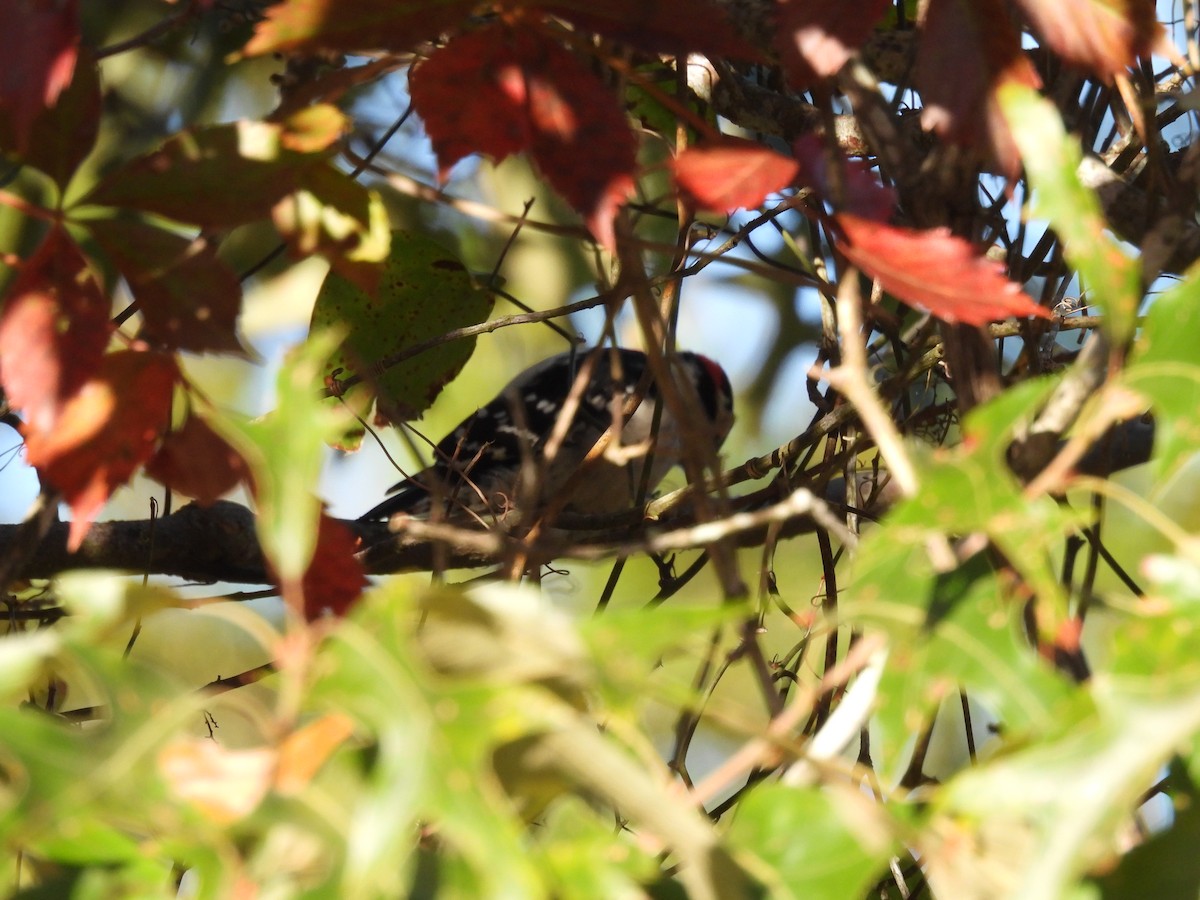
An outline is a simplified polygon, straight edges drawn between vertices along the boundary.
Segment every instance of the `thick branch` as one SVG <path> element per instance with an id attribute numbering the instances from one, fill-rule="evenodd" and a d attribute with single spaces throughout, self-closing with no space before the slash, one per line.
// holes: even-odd
<path id="1" fill-rule="evenodd" d="M 53 524 L 20 573 L 25 578 L 47 578 L 69 569 L 94 568 L 120 569 L 149 574 L 177 576 L 203 582 L 222 581 L 259 584 L 268 583 L 256 536 L 253 512 L 232 502 L 219 502 L 208 508 L 190 504 L 172 515 L 156 520 L 97 522 L 90 529 L 81 547 L 74 553 L 68 553 L 66 546 L 69 524 Z M 21 525 L 0 525 L 0 555 L 9 552 L 19 533 Z"/>

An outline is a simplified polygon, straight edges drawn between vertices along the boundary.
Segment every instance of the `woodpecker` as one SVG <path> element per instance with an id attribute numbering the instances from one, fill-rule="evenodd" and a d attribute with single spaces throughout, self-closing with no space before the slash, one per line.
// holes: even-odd
<path id="1" fill-rule="evenodd" d="M 664 404 L 656 438 L 650 442 L 659 392 L 653 380 L 642 381 L 649 364 L 641 351 L 597 349 L 563 353 L 544 360 L 519 374 L 492 400 L 462 422 L 436 445 L 433 465 L 390 488 L 389 497 L 360 517 L 364 520 L 390 519 L 394 515 L 429 516 L 438 503 L 450 518 L 462 513 L 503 515 L 532 501 L 539 509 L 557 500 L 567 512 L 603 514 L 630 508 L 637 496 L 646 458 L 652 458 L 648 489 L 652 490 L 672 467 L 681 463 L 685 441 L 708 441 L 713 452 L 719 448 L 733 424 L 733 399 L 729 379 L 718 363 L 698 354 L 682 351 L 668 358 L 679 380 L 693 388 L 681 390 L 685 406 L 698 407 L 682 428 Z M 590 460 L 585 471 L 575 475 L 594 446 L 610 428 L 619 428 L 620 442 L 611 442 L 602 458 Z M 585 365 L 591 365 L 591 375 L 574 405 L 571 421 L 559 426 L 578 376 Z M 561 444 L 550 440 L 557 427 L 562 434 Z"/>

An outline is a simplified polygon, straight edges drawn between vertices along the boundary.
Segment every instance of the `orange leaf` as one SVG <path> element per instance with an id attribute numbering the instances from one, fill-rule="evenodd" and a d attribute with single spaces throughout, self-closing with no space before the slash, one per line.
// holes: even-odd
<path id="1" fill-rule="evenodd" d="M 244 52 L 250 56 L 284 51 L 332 49 L 344 51 L 393 49 L 410 51 L 416 43 L 434 38 L 466 17 L 477 4 L 474 0 L 439 0 L 435 2 L 404 2 L 400 0 L 358 0 L 350 4 L 343 0 L 284 0 L 267 8 Z"/>
<path id="2" fill-rule="evenodd" d="M 38 431 L 49 432 L 55 428 L 63 406 L 99 368 L 112 328 L 109 318 L 110 304 L 78 248 L 65 231 L 55 227 L 25 263 L 10 288 L 0 323 L 0 380 L 12 405 L 23 411 L 27 422 Z"/>
<path id="3" fill-rule="evenodd" d="M 839 248 L 854 265 L 880 282 L 884 289 L 908 304 L 928 310 L 933 316 L 944 321 L 981 325 L 1011 317 L 1035 316 L 1050 319 L 1050 314 L 1004 275 L 1002 266 L 979 254 L 970 243 L 943 228 L 919 231 L 892 226 L 843 213 L 835 218 L 846 240 L 838 242 Z"/>
<path id="4" fill-rule="evenodd" d="M 27 459 L 49 483 L 61 491 L 74 513 L 68 539 L 68 550 L 73 552 L 80 544 L 94 518 L 115 489 L 126 482 L 143 462 L 149 459 L 169 420 L 173 391 L 179 373 L 172 355 L 127 350 L 105 355 L 100 371 L 66 402 L 53 428 L 45 431 L 30 423 L 24 427 Z"/>
<path id="5" fill-rule="evenodd" d="M 275 776 L 275 788 L 283 794 L 293 794 L 307 786 L 320 768 L 332 754 L 354 731 L 354 721 L 342 713 L 330 713 L 295 730 L 285 738 L 279 749 L 278 765 Z"/>
<path id="6" fill-rule="evenodd" d="M 768 194 L 779 191 L 791 184 L 799 169 L 797 162 L 759 144 L 736 138 L 725 138 L 717 142 L 688 149 L 673 161 L 674 176 L 681 193 L 696 206 L 719 212 L 731 212 L 740 208 L 755 208 L 761 205 Z"/>
<path id="7" fill-rule="evenodd" d="M 538 31 L 495 23 L 451 40 L 411 73 L 410 90 L 415 109 L 422 116 L 437 155 L 442 178 L 458 160 L 477 152 L 498 161 L 515 152 L 526 151 L 554 189 L 584 216 L 594 237 L 610 250 L 614 247 L 613 219 L 618 208 L 632 194 L 636 147 L 626 117 L 614 94 L 572 54 Z"/>

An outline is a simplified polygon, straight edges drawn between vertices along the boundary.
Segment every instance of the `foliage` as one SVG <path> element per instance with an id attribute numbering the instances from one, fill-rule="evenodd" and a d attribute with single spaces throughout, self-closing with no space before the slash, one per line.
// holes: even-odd
<path id="1" fill-rule="evenodd" d="M 0 639 L 0 880 L 9 896 L 1013 897 L 1194 896 L 1200 673 L 1196 661 L 1200 560 L 1192 511 L 1200 436 L 1200 234 L 1191 60 L 1200 58 L 1198 27 L 1149 0 L 939 0 L 831 4 L 814 0 L 329 0 L 17 1 L 1 28 L 0 388 L 42 493 L 22 525 L 0 526 L 7 629 Z M 694 424 L 700 405 L 670 378 L 670 351 L 694 340 L 733 369 L 744 424 L 718 460 L 689 441 L 685 486 L 616 518 L 557 514 L 561 504 L 517 520 L 366 523 L 337 519 L 318 485 L 333 448 L 376 447 L 387 424 L 415 451 L 413 420 L 470 412 L 522 366 L 583 332 L 599 343 L 641 343 L 677 417 Z M 252 418 L 235 392 L 211 389 L 220 365 L 252 381 L 272 343 L 250 328 L 259 297 L 282 285 L 287 317 L 312 333 L 279 362 L 269 411 Z M 155 577 L 196 572 L 269 587 L 270 599 Z M 133 522 L 104 522 L 125 485 L 152 510 Z M 775 335 L 753 333 L 748 288 L 778 315 Z M 803 386 L 786 374 L 796 351 L 813 361 Z M 214 571 L 195 562 L 211 546 L 228 548 Z M 809 425 L 780 421 L 808 399 Z M 740 297 L 720 307 L 712 285 Z"/>

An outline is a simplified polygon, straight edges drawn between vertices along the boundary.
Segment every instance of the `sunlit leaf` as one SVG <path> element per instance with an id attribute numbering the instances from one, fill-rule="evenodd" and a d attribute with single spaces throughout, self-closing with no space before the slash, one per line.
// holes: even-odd
<path id="1" fill-rule="evenodd" d="M 23 411 L 30 426 L 46 434 L 55 428 L 64 406 L 99 369 L 112 327 L 109 321 L 110 303 L 78 248 L 65 232 L 56 228 L 49 233 L 32 257 L 25 261 L 8 291 L 0 321 L 0 377 L 10 403 Z"/>
<path id="2" fill-rule="evenodd" d="M 734 138 L 727 138 L 718 142 L 687 149 L 673 161 L 672 166 L 677 184 L 682 194 L 695 206 L 718 212 L 732 212 L 740 208 L 754 208 L 760 206 L 769 194 L 777 192 L 789 186 L 799 169 L 796 161 L 758 144 Z"/>
<path id="3" fill-rule="evenodd" d="M 225 748 L 210 739 L 181 740 L 160 750 L 157 763 L 162 775 L 176 796 L 195 805 L 218 824 L 231 824 L 249 815 L 263 799 L 269 788 L 277 756 L 268 748 L 233 750 Z"/>
<path id="4" fill-rule="evenodd" d="M 172 356 L 150 352 L 119 351 L 105 356 L 97 375 L 86 382 L 63 406 L 60 415 L 49 432 L 30 422 L 26 434 L 26 453 L 29 463 L 38 468 L 45 480 L 61 491 L 73 514 L 67 548 L 74 550 L 79 546 L 96 515 L 116 488 L 126 483 L 140 465 L 150 458 L 169 423 L 173 392 L 180 374 Z"/>
<path id="5" fill-rule="evenodd" d="M 414 106 L 424 121 L 437 155 L 442 178 L 459 159 L 478 152 L 498 161 L 511 154 L 525 150 L 553 188 L 583 215 L 592 233 L 610 251 L 614 247 L 613 217 L 634 189 L 635 144 L 624 113 L 612 92 L 575 56 L 540 31 L 490 24 L 453 39 L 412 72 L 410 86 Z"/>
<path id="6" fill-rule="evenodd" d="M 1050 313 L 1005 277 L 1002 266 L 979 253 L 970 243 L 944 229 L 916 230 L 887 225 L 843 212 L 835 218 L 845 238 L 838 246 L 850 261 L 868 275 L 879 280 L 884 289 L 906 303 L 927 310 L 942 321 L 981 325 L 1015 316 L 1050 318 Z"/>
<path id="7" fill-rule="evenodd" d="M 1154 299 L 1133 350 L 1129 364 L 1122 376 L 1123 382 L 1151 400 L 1155 414 L 1155 462 L 1160 478 L 1165 478 L 1174 472 L 1182 461 L 1200 448 L 1200 360 L 1197 356 L 1195 336 L 1200 325 L 1200 270 L 1193 269 L 1174 287 Z"/>
<path id="8" fill-rule="evenodd" d="M 436 3 L 417 0 L 364 0 L 348 5 L 338 0 L 284 0 L 267 8 L 265 18 L 256 26 L 255 35 L 243 50 L 248 56 L 275 52 L 332 49 L 345 51 L 390 49 L 399 50 L 410 49 L 416 42 L 434 38 L 447 28 L 463 19 L 476 4 L 473 0 L 440 0 Z"/>
<path id="9" fill-rule="evenodd" d="M 1017 0 L 1017 5 L 1033 25 L 1038 35 L 1058 54 L 1070 62 L 1084 67 L 1105 78 L 1120 73 L 1133 64 L 1138 56 L 1145 56 L 1165 42 L 1164 32 L 1157 19 L 1156 4 L 1151 0 L 1064 0 L 1048 4 L 1039 0 Z"/>
<path id="10" fill-rule="evenodd" d="M 293 256 L 300 258 L 319 253 L 329 259 L 333 270 L 366 291 L 375 291 L 381 276 L 381 265 L 387 257 L 389 246 L 388 218 L 381 197 L 328 164 L 305 169 L 296 191 L 282 199 L 273 209 L 272 216 L 277 229 L 288 243 Z"/>
<path id="11" fill-rule="evenodd" d="M 1060 114 L 1052 104 L 1030 89 L 1009 83 L 998 90 L 1001 108 L 1008 120 L 1034 191 L 1034 213 L 1049 220 L 1062 243 L 1067 260 L 1078 270 L 1089 301 L 1098 306 L 1103 314 L 1102 325 L 1115 346 L 1120 346 L 1132 335 L 1140 292 L 1140 266 L 1106 231 L 1107 226 L 1097 196 L 1080 182 L 1076 172 L 1082 157 L 1078 141 L 1067 135 Z"/>
<path id="12" fill-rule="evenodd" d="M 843 789 L 795 788 L 774 784 L 756 786 L 739 806 L 727 836 L 737 856 L 758 861 L 747 866 L 762 878 L 772 898 L 831 900 L 865 896 L 865 891 L 880 877 L 894 851 L 895 838 L 891 835 L 885 807 Z"/>

